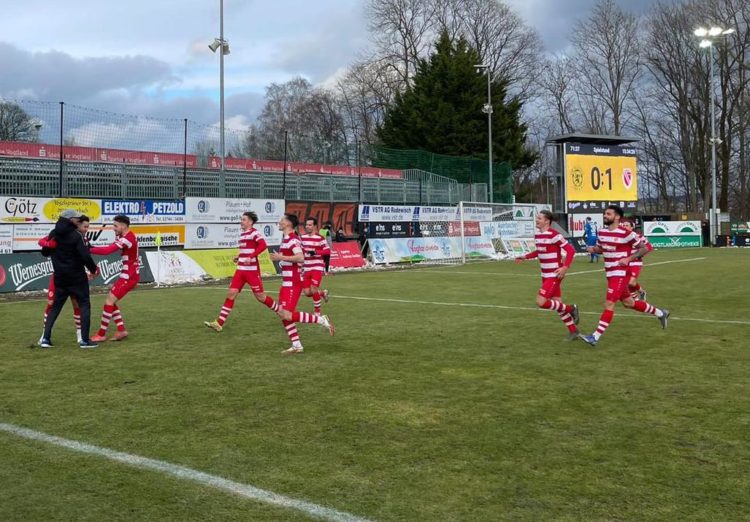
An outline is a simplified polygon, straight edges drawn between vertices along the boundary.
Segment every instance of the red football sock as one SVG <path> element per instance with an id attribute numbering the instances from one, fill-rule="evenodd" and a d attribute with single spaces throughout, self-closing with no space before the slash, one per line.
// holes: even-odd
<path id="1" fill-rule="evenodd" d="M 292 317 L 292 321 L 296 323 L 319 323 L 320 319 L 318 316 L 311 314 L 303 312 L 293 312 Z"/>
<path id="2" fill-rule="evenodd" d="M 288 334 L 289 338 L 292 343 L 299 343 L 299 337 L 297 329 L 295 323 L 290 321 L 282 321 L 284 327 Z"/>
<path id="3" fill-rule="evenodd" d="M 660 318 L 662 314 L 660 310 L 654 306 L 644 301 L 635 301 L 634 307 L 633 307 L 636 311 L 649 314 L 654 315 Z"/>
<path id="4" fill-rule="evenodd" d="M 119 332 L 125 331 L 124 321 L 123 320 L 120 309 L 117 305 L 114 305 L 115 309 L 112 314 L 112 318 L 116 325 L 118 333 Z"/>
<path id="5" fill-rule="evenodd" d="M 612 320 L 614 316 L 614 311 L 608 310 L 604 310 L 602 314 L 597 328 L 593 335 L 598 340 L 608 327 Z"/>
<path id="6" fill-rule="evenodd" d="M 227 319 L 234 305 L 234 300 L 227 298 L 224 303 L 220 311 L 219 317 L 218 317 L 217 321 L 220 326 L 223 326 Z"/>
<path id="7" fill-rule="evenodd" d="M 116 307 L 113 305 L 108 305 L 104 304 L 100 328 L 97 335 L 103 338 L 106 334 L 107 329 L 112 318 L 113 313 Z"/>
<path id="8" fill-rule="evenodd" d="M 279 312 L 279 307 L 277 303 L 269 296 L 266 296 L 266 297 L 263 303 L 267 307 L 275 312 Z"/>

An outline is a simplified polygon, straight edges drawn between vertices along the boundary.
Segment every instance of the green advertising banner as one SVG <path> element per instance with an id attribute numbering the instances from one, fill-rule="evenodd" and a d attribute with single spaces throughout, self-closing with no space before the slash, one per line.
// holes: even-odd
<path id="1" fill-rule="evenodd" d="M 649 236 L 648 239 L 651 244 L 656 248 L 675 248 L 698 247 L 703 247 L 702 236 L 698 235 L 699 236 Z"/>

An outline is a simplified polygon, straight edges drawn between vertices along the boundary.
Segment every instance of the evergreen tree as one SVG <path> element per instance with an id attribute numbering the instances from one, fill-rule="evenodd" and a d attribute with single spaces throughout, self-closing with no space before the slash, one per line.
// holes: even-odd
<path id="1" fill-rule="evenodd" d="M 447 33 L 443 33 L 436 44 L 435 52 L 426 60 L 420 60 L 412 84 L 401 94 L 397 95 L 394 104 L 389 109 L 378 135 L 383 146 L 400 149 L 420 149 L 441 154 L 487 158 L 487 116 L 482 110 L 487 101 L 487 78 L 474 67 L 482 61 L 479 54 L 462 38 L 452 43 Z M 529 167 L 536 157 L 525 146 L 527 126 L 519 121 L 522 102 L 517 99 L 506 100 L 507 86 L 503 79 L 495 79 L 492 84 L 493 126 L 493 154 L 495 162 L 507 161 L 516 169 Z"/>

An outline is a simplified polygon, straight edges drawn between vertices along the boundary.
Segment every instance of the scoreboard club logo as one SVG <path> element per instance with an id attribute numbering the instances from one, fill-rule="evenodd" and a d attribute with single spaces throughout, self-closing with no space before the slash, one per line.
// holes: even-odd
<path id="1" fill-rule="evenodd" d="M 583 188 L 584 180 L 584 176 L 582 171 L 580 167 L 575 167 L 572 172 L 572 179 L 573 185 L 576 190 L 580 190 Z"/>
<path id="2" fill-rule="evenodd" d="M 632 170 L 629 168 L 624 168 L 622 174 L 622 178 L 625 189 L 630 190 L 632 186 L 634 178 Z"/>

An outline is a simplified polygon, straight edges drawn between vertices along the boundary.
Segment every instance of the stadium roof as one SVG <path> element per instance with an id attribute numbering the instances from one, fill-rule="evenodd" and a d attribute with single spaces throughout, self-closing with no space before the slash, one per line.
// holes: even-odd
<path id="1" fill-rule="evenodd" d="M 622 145 L 641 141 L 640 138 L 634 137 L 607 135 L 586 134 L 578 133 L 570 133 L 552 137 L 547 140 L 547 143 L 568 143 L 568 142 L 589 144 L 602 145 Z"/>

